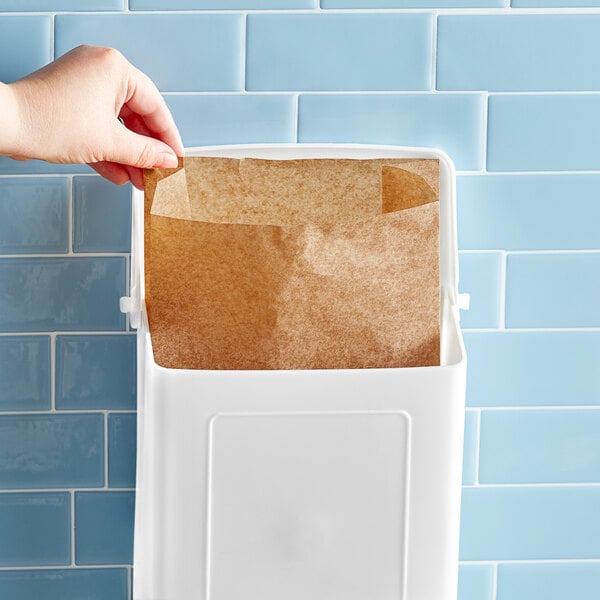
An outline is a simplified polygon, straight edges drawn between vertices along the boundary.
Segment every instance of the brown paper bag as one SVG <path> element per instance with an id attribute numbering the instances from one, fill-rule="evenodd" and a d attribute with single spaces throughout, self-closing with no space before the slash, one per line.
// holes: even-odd
<path id="1" fill-rule="evenodd" d="M 155 361 L 163 367 L 190 369 L 318 369 L 396 367 L 439 365 L 440 332 L 439 237 L 439 161 L 420 159 L 339 160 L 335 159 L 273 160 L 194 157 L 182 159 L 177 169 L 145 171 L 145 247 L 146 303 Z"/>

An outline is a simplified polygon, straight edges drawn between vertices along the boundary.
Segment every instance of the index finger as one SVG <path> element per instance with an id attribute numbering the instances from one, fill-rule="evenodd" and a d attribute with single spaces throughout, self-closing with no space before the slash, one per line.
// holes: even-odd
<path id="1" fill-rule="evenodd" d="M 153 136 L 169 145 L 178 156 L 182 156 L 184 151 L 183 144 L 179 132 L 172 116 L 162 96 L 150 78 L 138 69 L 132 66 L 128 84 L 128 88 L 124 106 L 120 116 L 124 117 L 134 113 L 140 116 Z"/>

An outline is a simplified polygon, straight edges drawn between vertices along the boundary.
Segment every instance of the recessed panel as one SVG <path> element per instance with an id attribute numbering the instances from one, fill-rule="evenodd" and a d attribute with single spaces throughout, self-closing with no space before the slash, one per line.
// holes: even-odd
<path id="1" fill-rule="evenodd" d="M 213 600 L 251 599 L 270 600 L 401 600 L 403 592 L 409 420 L 404 413 L 293 414 L 220 415 L 212 421 L 209 500 L 208 599 Z"/>

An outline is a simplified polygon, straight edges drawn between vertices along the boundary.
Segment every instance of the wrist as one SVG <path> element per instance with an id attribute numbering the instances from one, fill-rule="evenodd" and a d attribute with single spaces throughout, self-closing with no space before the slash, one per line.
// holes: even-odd
<path id="1" fill-rule="evenodd" d="M 22 152 L 21 148 L 23 135 L 23 125 L 22 110 L 14 84 L 5 84 L 0 82 L 0 155 L 13 156 L 19 156 Z"/>

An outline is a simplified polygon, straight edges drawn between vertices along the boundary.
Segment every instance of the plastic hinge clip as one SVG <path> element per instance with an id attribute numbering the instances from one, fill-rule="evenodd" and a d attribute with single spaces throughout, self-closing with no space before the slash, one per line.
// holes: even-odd
<path id="1" fill-rule="evenodd" d="M 459 293 L 458 296 L 457 300 L 458 308 L 462 310 L 469 310 L 470 306 L 470 294 L 468 293 Z"/>

